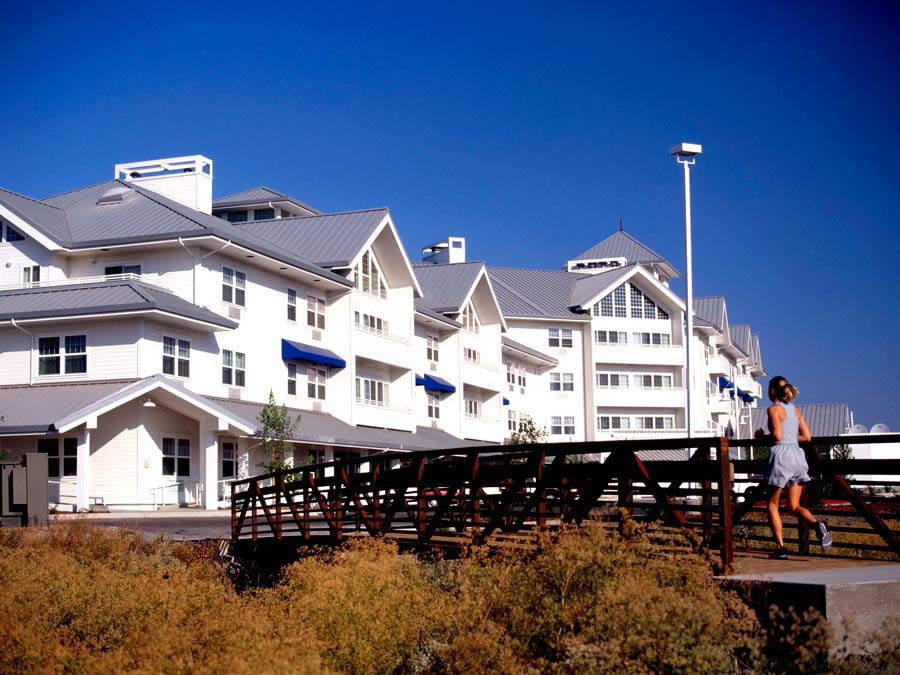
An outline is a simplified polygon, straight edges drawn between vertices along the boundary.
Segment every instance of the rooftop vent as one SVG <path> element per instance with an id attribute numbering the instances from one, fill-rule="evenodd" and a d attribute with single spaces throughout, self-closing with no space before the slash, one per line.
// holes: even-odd
<path id="1" fill-rule="evenodd" d="M 132 189 L 125 186 L 118 185 L 109 189 L 102 194 L 97 201 L 97 205 L 108 205 L 122 203 L 129 196 L 133 193 Z"/>
<path id="2" fill-rule="evenodd" d="M 461 237 L 449 237 L 445 240 L 431 245 L 422 249 L 422 261 L 434 264 L 449 264 L 462 263 L 466 262 L 465 243 L 465 239 Z"/>
<path id="3" fill-rule="evenodd" d="M 871 427 L 870 433 L 890 433 L 890 429 L 886 424 L 882 423 L 876 423 Z"/>

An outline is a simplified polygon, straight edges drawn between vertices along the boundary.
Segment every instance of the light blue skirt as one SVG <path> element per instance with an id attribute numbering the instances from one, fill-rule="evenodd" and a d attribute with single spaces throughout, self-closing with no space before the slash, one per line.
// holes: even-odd
<path id="1" fill-rule="evenodd" d="M 777 444 L 770 449 L 769 465 L 762 479 L 775 487 L 785 488 L 808 482 L 812 480 L 808 473 L 808 466 L 804 451 L 797 445 L 785 445 Z"/>

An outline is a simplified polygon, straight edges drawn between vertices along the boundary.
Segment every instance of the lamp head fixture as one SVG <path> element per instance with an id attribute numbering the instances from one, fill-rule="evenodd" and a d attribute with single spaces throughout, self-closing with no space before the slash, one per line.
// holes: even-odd
<path id="1" fill-rule="evenodd" d="M 681 143 L 671 147 L 669 151 L 669 155 L 674 155 L 680 157 L 691 157 L 702 154 L 702 147 L 700 144 L 688 143 Z"/>

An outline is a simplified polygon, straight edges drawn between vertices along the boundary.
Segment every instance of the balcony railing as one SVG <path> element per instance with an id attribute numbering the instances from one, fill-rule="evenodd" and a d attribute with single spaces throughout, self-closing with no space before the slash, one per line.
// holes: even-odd
<path id="1" fill-rule="evenodd" d="M 47 288 L 107 282 L 112 281 L 134 281 L 153 286 L 170 293 L 172 292 L 166 285 L 160 282 L 158 277 L 151 277 L 130 273 L 125 274 L 105 275 L 48 280 L 41 280 L 33 282 L 19 282 L 12 284 L 0 285 L 0 290 L 13 290 L 31 288 Z"/>

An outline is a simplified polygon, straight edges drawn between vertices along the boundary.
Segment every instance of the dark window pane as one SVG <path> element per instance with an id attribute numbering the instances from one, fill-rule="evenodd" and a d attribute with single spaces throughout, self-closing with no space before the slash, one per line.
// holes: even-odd
<path id="1" fill-rule="evenodd" d="M 245 387 L 245 371 L 237 370 L 235 373 L 235 385 L 241 387 Z"/>
<path id="2" fill-rule="evenodd" d="M 185 439 L 178 439 L 178 457 L 190 457 L 190 444 L 189 440 Z"/>
<path id="3" fill-rule="evenodd" d="M 56 478 L 60 477 L 60 461 L 58 457 L 49 456 L 48 461 L 48 477 L 52 477 Z"/>
<path id="4" fill-rule="evenodd" d="M 77 458 L 66 457 L 63 461 L 63 476 L 77 476 Z"/>
<path id="5" fill-rule="evenodd" d="M 169 356 L 163 356 L 163 373 L 169 375 L 174 375 L 174 358 Z"/>
<path id="6" fill-rule="evenodd" d="M 291 395 L 296 395 L 296 381 L 294 380 L 290 380 L 289 378 L 288 383 L 288 394 Z"/>
<path id="7" fill-rule="evenodd" d="M 51 375 L 60 373 L 60 361 L 59 357 L 43 357 L 39 359 L 39 375 Z"/>
<path id="8" fill-rule="evenodd" d="M 189 377 L 189 361 L 179 359 L 178 364 L 178 376 L 186 378 Z"/>
<path id="9" fill-rule="evenodd" d="M 58 337 L 53 337 L 49 338 L 39 338 L 39 355 L 47 355 L 58 354 L 59 352 L 60 341 Z"/>
<path id="10" fill-rule="evenodd" d="M 241 306 L 245 306 L 245 291 L 242 289 L 235 289 L 235 304 Z"/>
<path id="11" fill-rule="evenodd" d="M 168 476 L 175 476 L 175 461 L 174 457 L 168 457 L 164 456 L 162 463 L 162 471 L 163 475 Z"/>
<path id="12" fill-rule="evenodd" d="M 177 461 L 178 476 L 190 476 L 190 458 L 183 458 L 179 457 Z"/>
<path id="13" fill-rule="evenodd" d="M 65 356 L 65 373 L 87 373 L 86 362 L 86 355 L 81 355 L 79 356 Z"/>
<path id="14" fill-rule="evenodd" d="M 227 367 L 222 367 L 222 383 L 228 385 L 232 385 L 232 369 Z"/>

